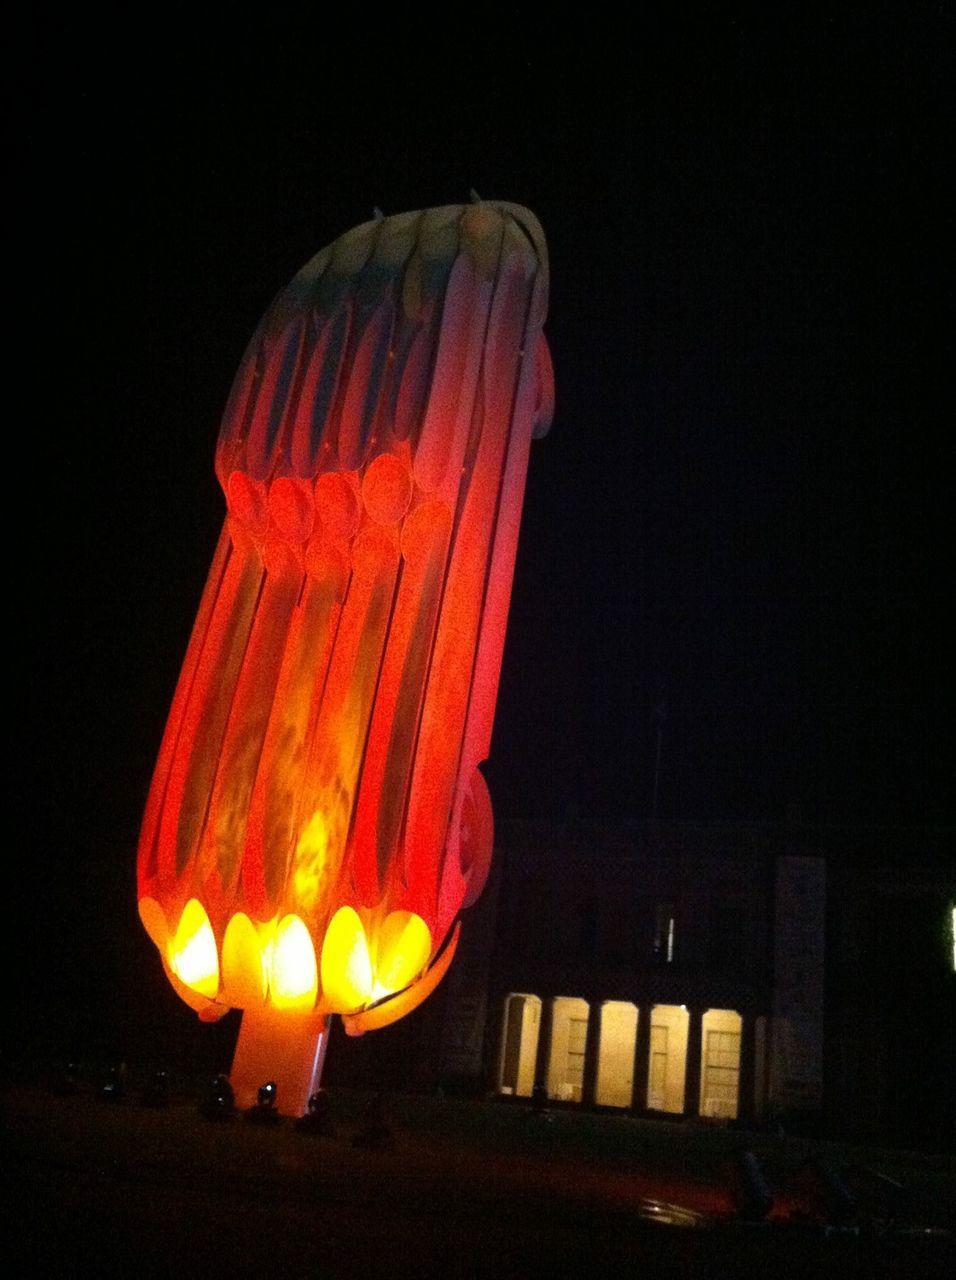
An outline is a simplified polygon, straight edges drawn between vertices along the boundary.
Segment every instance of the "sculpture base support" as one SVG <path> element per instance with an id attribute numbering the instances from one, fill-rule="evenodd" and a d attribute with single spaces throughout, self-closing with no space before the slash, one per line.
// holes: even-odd
<path id="1" fill-rule="evenodd" d="M 237 1106 L 244 1109 L 256 1103 L 259 1086 L 273 1080 L 277 1087 L 276 1109 L 283 1115 L 300 1116 L 306 1112 L 309 1097 L 319 1089 L 326 1051 L 331 1019 L 326 1015 L 280 1013 L 267 1008 L 244 1010 L 230 1076 Z"/>

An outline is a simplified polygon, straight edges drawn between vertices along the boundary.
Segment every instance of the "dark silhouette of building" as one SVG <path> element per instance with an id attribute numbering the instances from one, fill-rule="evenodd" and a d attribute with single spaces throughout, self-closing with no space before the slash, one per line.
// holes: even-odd
<path id="1" fill-rule="evenodd" d="M 437 1084 L 524 1100 L 543 1087 L 551 1104 L 727 1121 L 784 1123 L 836 1134 L 942 1148 L 953 1142 L 954 1016 L 956 1009 L 953 930 L 956 893 L 950 829 L 781 824 L 660 822 L 633 829 L 517 823 L 500 826 L 495 870 L 483 897 L 466 918 L 462 943 L 443 990 L 390 1039 L 340 1055 L 336 1072 L 428 1088 Z"/>

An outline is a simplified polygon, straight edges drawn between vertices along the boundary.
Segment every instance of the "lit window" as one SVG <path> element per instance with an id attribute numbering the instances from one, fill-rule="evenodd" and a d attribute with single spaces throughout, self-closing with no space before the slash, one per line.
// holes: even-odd
<path id="1" fill-rule="evenodd" d="M 665 902 L 657 905 L 653 950 L 658 960 L 664 963 L 672 963 L 674 959 L 676 940 L 676 912 L 673 903 Z"/>
<path id="2" fill-rule="evenodd" d="M 533 1092 L 541 1018 L 542 1000 L 534 994 L 511 993 L 506 999 L 499 1066 L 499 1093 L 531 1098 Z"/>
<path id="3" fill-rule="evenodd" d="M 552 1003 L 551 1036 L 547 1073 L 547 1090 L 549 1098 L 564 1101 L 580 1102 L 583 1096 L 584 1074 L 587 1045 L 589 1006 L 583 999 L 571 997 L 556 997 Z"/>

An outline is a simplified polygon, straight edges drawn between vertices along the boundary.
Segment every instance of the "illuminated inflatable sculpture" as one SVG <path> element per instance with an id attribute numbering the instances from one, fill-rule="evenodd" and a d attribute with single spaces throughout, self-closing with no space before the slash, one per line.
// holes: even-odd
<path id="1" fill-rule="evenodd" d="M 551 364 L 542 331 L 547 301 L 547 254 L 537 219 L 517 205 L 478 202 L 374 220 L 352 231 L 315 257 L 277 297 L 259 326 L 237 375 L 218 442 L 215 467 L 229 508 L 170 711 L 145 813 L 138 857 L 139 911 L 176 992 L 206 1020 L 234 1006 L 245 1010 L 232 1075 L 238 1099 L 249 1100 L 264 1079 L 277 1080 L 280 1110 L 298 1114 L 318 1081 L 330 1014 L 338 1012 L 353 1035 L 387 1025 L 417 1006 L 439 983 L 455 952 L 459 912 L 478 896 L 486 879 L 493 841 L 491 806 L 479 765 L 488 755 L 530 442 L 549 426 L 552 400 Z"/>

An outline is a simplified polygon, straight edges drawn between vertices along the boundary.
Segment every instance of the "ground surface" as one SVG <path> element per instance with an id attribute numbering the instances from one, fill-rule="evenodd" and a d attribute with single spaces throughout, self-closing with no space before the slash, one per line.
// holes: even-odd
<path id="1" fill-rule="evenodd" d="M 88 1089 L 69 1099 L 17 1088 L 5 1093 L 4 1202 L 18 1275 L 311 1275 L 335 1277 L 603 1275 L 730 1276 L 949 1276 L 953 1263 L 950 1242 L 940 1232 L 901 1237 L 830 1233 L 794 1218 L 799 1167 L 813 1154 L 837 1168 L 864 1162 L 905 1183 L 909 1221 L 948 1226 L 956 1192 L 954 1165 L 943 1158 L 872 1152 L 790 1139 L 616 1117 L 558 1113 L 543 1117 L 509 1106 L 397 1098 L 388 1103 L 394 1143 L 388 1151 L 353 1148 L 366 1099 L 341 1093 L 333 1095 L 335 1131 L 330 1137 L 303 1136 L 285 1122 L 274 1128 L 202 1121 L 191 1101 L 174 1101 L 167 1110 L 147 1110 L 131 1099 L 108 1106 Z M 772 1223 L 748 1227 L 732 1222 L 727 1163 L 742 1142 L 757 1152 L 778 1195 Z M 658 1202 L 676 1203 L 707 1216 L 683 1226 L 654 1223 Z"/>

